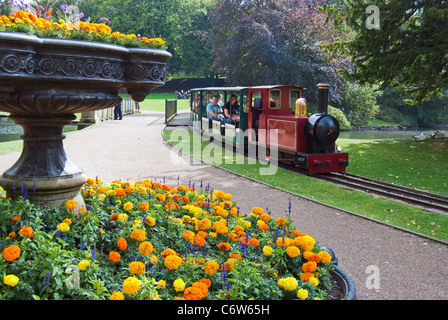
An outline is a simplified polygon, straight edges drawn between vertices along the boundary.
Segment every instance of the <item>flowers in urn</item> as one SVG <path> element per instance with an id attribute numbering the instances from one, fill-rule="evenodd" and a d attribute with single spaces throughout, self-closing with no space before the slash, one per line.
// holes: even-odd
<path id="1" fill-rule="evenodd" d="M 41 10 L 38 5 L 34 11 L 31 6 L 18 6 L 19 10 L 8 15 L 0 15 L 0 31 L 15 32 L 20 32 L 37 36 L 38 37 L 85 40 L 103 42 L 115 44 L 127 47 L 136 47 L 149 48 L 166 49 L 166 44 L 164 40 L 160 38 L 139 37 L 134 34 L 124 34 L 117 31 L 113 31 L 109 26 L 110 22 L 107 18 L 102 18 L 100 23 L 95 23 L 88 21 L 81 21 L 83 14 L 78 11 L 77 6 L 72 6 L 62 5 L 60 8 L 64 15 L 65 19 L 60 19 L 56 22 L 51 20 L 52 9 L 47 12 L 47 15 L 40 14 Z"/>

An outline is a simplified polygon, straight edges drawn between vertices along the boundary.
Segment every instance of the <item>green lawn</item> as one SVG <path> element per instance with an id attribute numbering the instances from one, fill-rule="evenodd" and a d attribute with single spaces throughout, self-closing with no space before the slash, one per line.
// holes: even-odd
<path id="1" fill-rule="evenodd" d="M 384 199 L 380 197 L 363 193 L 358 191 L 354 191 L 306 176 L 292 174 L 288 171 L 280 168 L 272 168 L 257 161 L 253 164 L 248 163 L 248 159 L 242 159 L 238 156 L 220 151 L 218 147 L 201 140 L 201 148 L 193 145 L 193 141 L 200 141 L 199 136 L 189 131 L 189 137 L 184 133 L 172 136 L 173 131 L 165 130 L 164 135 L 169 142 L 184 153 L 255 180 L 280 188 L 287 191 L 374 219 L 381 221 L 431 237 L 448 241 L 448 216 L 429 212 L 418 208 L 401 203 Z M 392 163 L 396 163 L 393 179 L 399 180 L 404 184 L 414 183 L 415 180 L 404 181 L 411 176 L 404 174 L 409 168 L 399 164 L 403 157 L 414 155 L 413 143 L 403 142 L 398 141 L 394 148 L 385 148 L 381 156 L 376 148 L 380 144 L 376 142 L 356 143 L 349 144 L 350 141 L 344 141 L 346 145 L 350 146 L 350 168 L 354 164 L 350 172 L 375 177 L 375 172 L 361 171 L 362 164 L 361 159 L 368 159 L 378 157 L 387 157 L 390 161 L 380 161 L 374 165 L 378 172 L 388 172 Z M 427 168 L 419 161 L 415 161 L 413 165 L 415 172 L 421 172 L 420 177 L 427 176 L 420 181 L 428 191 L 434 183 L 429 178 Z M 446 162 L 440 162 L 440 167 L 433 172 L 442 172 L 446 166 Z M 439 157 L 439 149 L 429 148 L 427 152 L 436 153 Z M 270 170 L 276 173 L 271 175 L 263 174 L 261 170 Z M 356 153 L 362 154 L 360 159 Z"/>

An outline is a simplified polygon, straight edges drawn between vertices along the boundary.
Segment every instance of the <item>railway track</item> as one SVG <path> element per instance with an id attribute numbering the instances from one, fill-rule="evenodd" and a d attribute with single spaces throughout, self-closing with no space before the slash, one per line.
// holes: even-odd
<path id="1" fill-rule="evenodd" d="M 411 188 L 401 186 L 373 179 L 359 176 L 347 173 L 331 173 L 329 174 L 325 174 L 315 175 L 316 178 L 344 186 L 348 188 L 362 191 L 366 193 L 373 194 L 389 199 L 391 199 L 412 205 L 430 211 L 443 214 L 448 215 L 448 197 Z"/>

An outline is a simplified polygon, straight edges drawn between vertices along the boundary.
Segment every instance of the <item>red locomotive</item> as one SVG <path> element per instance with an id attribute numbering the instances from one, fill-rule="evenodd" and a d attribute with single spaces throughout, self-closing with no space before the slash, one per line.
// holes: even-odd
<path id="1" fill-rule="evenodd" d="M 306 102 L 303 98 L 303 88 L 295 86 L 274 85 L 250 87 L 228 87 L 191 89 L 191 116 L 197 130 L 204 135 L 221 135 L 226 140 L 234 143 L 255 144 L 266 149 L 266 154 L 269 158 L 271 149 L 275 148 L 278 153 L 278 160 L 290 163 L 307 170 L 310 174 L 336 172 L 344 172 L 348 164 L 348 154 L 337 149 L 335 144 L 340 132 L 339 124 L 337 120 L 327 113 L 329 84 L 318 84 L 319 94 L 318 114 L 308 115 Z M 230 105 L 231 97 L 237 98 L 237 102 L 226 112 L 224 104 Z M 210 113 L 206 110 L 215 108 L 218 110 L 217 114 Z M 271 132 L 276 132 L 274 137 Z M 275 137 L 274 141 L 270 140 Z"/>

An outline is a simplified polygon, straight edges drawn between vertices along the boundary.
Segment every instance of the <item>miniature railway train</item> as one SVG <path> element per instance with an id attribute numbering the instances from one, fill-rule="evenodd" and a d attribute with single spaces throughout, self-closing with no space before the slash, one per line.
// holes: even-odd
<path id="1" fill-rule="evenodd" d="M 339 123 L 335 118 L 327 113 L 329 84 L 318 84 L 318 114 L 307 114 L 307 105 L 303 96 L 304 88 L 296 86 L 275 85 L 248 87 L 212 87 L 191 89 L 190 108 L 190 116 L 193 123 L 194 130 L 204 136 L 221 138 L 226 142 L 230 142 L 239 147 L 243 143 L 246 148 L 250 145 L 262 146 L 266 153 L 265 157 L 269 158 L 271 149 L 276 149 L 278 156 L 278 161 L 289 163 L 308 171 L 309 174 L 337 172 L 345 172 L 348 162 L 348 153 L 342 152 L 335 144 L 340 132 Z"/>

